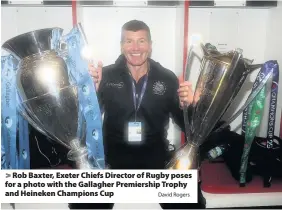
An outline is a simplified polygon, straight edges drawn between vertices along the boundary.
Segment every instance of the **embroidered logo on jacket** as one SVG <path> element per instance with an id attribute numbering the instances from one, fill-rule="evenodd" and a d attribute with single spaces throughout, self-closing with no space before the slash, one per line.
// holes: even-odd
<path id="1" fill-rule="evenodd" d="M 153 86 L 153 93 L 157 95 L 164 95 L 165 91 L 166 91 L 166 87 L 164 82 L 158 81 L 154 83 Z"/>
<path id="2" fill-rule="evenodd" d="M 120 83 L 107 83 L 106 86 L 108 87 L 112 87 L 119 88 L 119 89 L 123 87 L 124 85 L 124 83 L 122 82 L 118 82 Z"/>

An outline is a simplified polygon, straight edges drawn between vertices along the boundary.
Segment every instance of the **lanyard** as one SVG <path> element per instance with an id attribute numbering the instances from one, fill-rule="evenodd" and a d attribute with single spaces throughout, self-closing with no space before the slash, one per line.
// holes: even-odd
<path id="1" fill-rule="evenodd" d="M 136 88 L 133 77 L 132 80 L 132 85 L 133 95 L 133 99 L 135 110 L 135 121 L 136 123 L 136 119 L 137 113 L 139 109 L 144 95 L 147 85 L 148 77 L 148 72 L 145 77 L 145 82 L 144 80 L 142 88 L 139 98 L 138 95 L 136 92 Z M 137 96 L 138 98 L 138 105 L 137 102 Z"/>

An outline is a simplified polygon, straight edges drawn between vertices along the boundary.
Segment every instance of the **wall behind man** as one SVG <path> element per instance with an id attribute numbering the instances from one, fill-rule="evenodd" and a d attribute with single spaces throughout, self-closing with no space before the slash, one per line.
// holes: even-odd
<path id="1" fill-rule="evenodd" d="M 176 75 L 180 75 L 182 71 L 183 38 L 181 39 L 183 16 L 179 8 L 171 7 L 162 8 L 152 7 L 148 8 L 104 7 L 86 7 L 82 9 L 82 21 L 89 42 L 92 47 L 95 61 L 102 60 L 105 65 L 112 64 L 120 53 L 120 29 L 123 23 L 132 19 L 139 19 L 145 21 L 151 29 L 153 44 L 153 49 L 152 58 L 159 62 L 165 67 L 170 69 L 176 73 Z M 278 58 L 279 49 L 276 51 L 269 47 L 269 41 L 273 35 L 266 30 L 269 26 L 270 18 L 275 18 L 275 15 L 271 16 L 273 9 L 222 9 L 200 8 L 191 8 L 189 18 L 189 41 L 191 42 L 192 37 L 200 35 L 205 42 L 210 42 L 215 45 L 221 50 L 230 50 L 238 47 L 243 49 L 245 58 L 254 59 L 254 63 L 262 63 L 273 57 Z M 72 13 L 70 7 L 2 7 L 1 43 L 14 36 L 33 30 L 49 27 L 60 27 L 64 29 L 66 34 L 72 27 Z M 252 84 L 250 82 L 254 81 L 258 71 L 257 69 L 248 79 L 240 94 L 245 96 L 237 99 L 238 103 L 242 105 L 249 93 Z M 180 132 L 171 122 L 170 126 L 168 139 L 172 141 L 178 145 L 180 141 Z M 199 61 L 194 60 L 190 75 L 190 79 L 195 87 L 199 71 Z M 240 132 L 241 117 L 239 117 L 231 124 L 233 130 Z M 279 35 L 275 38 L 279 41 Z M 271 42 L 275 47 L 275 41 Z M 279 129 L 274 132 L 278 134 Z M 277 11 L 277 15 L 281 18 Z M 200 55 L 201 51 L 197 51 Z"/>

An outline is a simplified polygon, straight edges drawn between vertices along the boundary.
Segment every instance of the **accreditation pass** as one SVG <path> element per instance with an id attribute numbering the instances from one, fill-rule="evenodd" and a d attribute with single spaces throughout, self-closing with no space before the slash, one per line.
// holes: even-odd
<path id="1" fill-rule="evenodd" d="M 128 127 L 128 141 L 131 142 L 140 142 L 142 139 L 141 130 L 142 132 L 142 127 L 141 122 L 129 122 Z"/>

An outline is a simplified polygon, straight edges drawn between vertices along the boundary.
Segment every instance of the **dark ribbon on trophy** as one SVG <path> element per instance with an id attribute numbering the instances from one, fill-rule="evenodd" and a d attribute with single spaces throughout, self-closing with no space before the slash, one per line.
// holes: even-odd
<path id="1" fill-rule="evenodd" d="M 248 162 L 248 157 L 251 147 L 251 146 L 256 134 L 256 131 L 260 124 L 264 108 L 265 102 L 265 96 L 266 88 L 265 86 L 260 92 L 252 103 L 245 109 L 243 113 L 242 126 L 242 134 L 245 138 L 245 142 L 241 159 L 240 178 L 240 185 L 244 186 L 246 182 L 246 174 Z M 279 69 L 278 65 L 276 61 L 269 61 L 264 64 L 257 77 L 253 85 L 252 92 L 257 87 L 270 71 L 273 71 L 270 99 L 268 125 L 266 143 L 266 148 L 271 149 L 273 146 L 273 141 L 275 125 L 276 110 L 277 102 L 278 89 L 279 75 Z"/>

